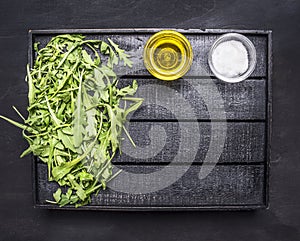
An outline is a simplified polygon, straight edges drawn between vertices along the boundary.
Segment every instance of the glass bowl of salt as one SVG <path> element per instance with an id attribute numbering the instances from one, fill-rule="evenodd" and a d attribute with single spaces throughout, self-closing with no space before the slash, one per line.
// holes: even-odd
<path id="1" fill-rule="evenodd" d="M 230 33 L 223 35 L 216 40 L 210 49 L 208 59 L 209 65 L 213 73 L 217 78 L 226 82 L 232 83 L 236 83 L 244 80 L 250 76 L 254 70 L 256 65 L 256 50 L 252 42 L 248 38 L 243 35 L 235 33 Z"/>

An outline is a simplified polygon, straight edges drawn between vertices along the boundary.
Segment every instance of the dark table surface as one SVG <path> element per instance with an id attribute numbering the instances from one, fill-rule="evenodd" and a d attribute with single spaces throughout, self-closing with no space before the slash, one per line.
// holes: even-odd
<path id="1" fill-rule="evenodd" d="M 19 130 L 3 121 L 0 122 L 0 168 L 1 172 L 0 179 L 0 240 L 93 240 L 160 240 L 280 240 L 300 240 L 300 194 L 298 186 L 300 182 L 300 156 L 299 143 L 300 129 L 297 124 L 300 123 L 300 112 L 298 111 L 300 86 L 299 81 L 300 71 L 298 58 L 300 54 L 299 42 L 300 32 L 300 2 L 296 0 L 267 0 L 239 1 L 235 0 L 223 1 L 219 0 L 191 1 L 136 1 L 132 0 L 110 1 L 95 0 L 91 1 L 55 1 L 30 0 L 26 1 L 8 0 L 0 2 L 0 91 L 0 113 L 13 118 L 18 118 L 10 106 L 15 105 L 24 113 L 27 105 L 27 87 L 24 81 L 28 39 L 27 35 L 28 29 L 81 28 L 122 28 L 145 27 L 197 28 L 273 29 L 273 52 L 274 56 L 273 73 L 273 125 L 270 186 L 270 209 L 251 212 L 111 212 L 38 210 L 33 208 L 31 177 L 31 161 L 29 157 L 20 160 L 19 154 L 27 146 Z"/>

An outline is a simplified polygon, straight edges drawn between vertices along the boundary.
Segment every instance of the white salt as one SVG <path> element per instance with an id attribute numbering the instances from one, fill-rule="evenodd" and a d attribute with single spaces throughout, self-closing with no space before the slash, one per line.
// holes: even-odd
<path id="1" fill-rule="evenodd" d="M 246 72 L 248 68 L 249 62 L 248 57 L 248 53 L 246 47 L 240 42 L 235 40 L 231 40 L 219 44 L 214 50 L 212 54 L 212 61 L 213 65 L 217 72 L 223 76 L 231 78 L 232 77 L 236 77 Z"/>

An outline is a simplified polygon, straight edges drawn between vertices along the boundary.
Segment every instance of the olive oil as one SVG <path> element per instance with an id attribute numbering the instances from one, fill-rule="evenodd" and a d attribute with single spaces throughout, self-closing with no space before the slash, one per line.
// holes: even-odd
<path id="1" fill-rule="evenodd" d="M 150 37 L 146 44 L 144 48 L 144 53 L 143 57 L 145 66 L 150 73 L 154 76 L 160 79 L 165 80 L 174 80 L 179 78 L 186 74 L 192 64 L 193 56 L 192 48 L 190 42 L 183 35 L 178 32 L 171 30 L 164 30 L 157 33 Z"/>

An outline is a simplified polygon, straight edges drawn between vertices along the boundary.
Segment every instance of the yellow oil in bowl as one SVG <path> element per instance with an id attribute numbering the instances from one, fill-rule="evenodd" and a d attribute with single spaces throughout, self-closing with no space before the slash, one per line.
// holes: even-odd
<path id="1" fill-rule="evenodd" d="M 143 56 L 144 60 L 144 64 L 148 71 L 154 76 L 159 79 L 166 80 L 174 80 L 179 78 L 186 74 L 190 68 L 192 63 L 193 58 L 193 54 L 191 45 L 185 36 L 176 31 L 170 30 L 164 30 L 157 33 L 150 37 L 146 44 L 144 48 L 144 52 Z"/>

